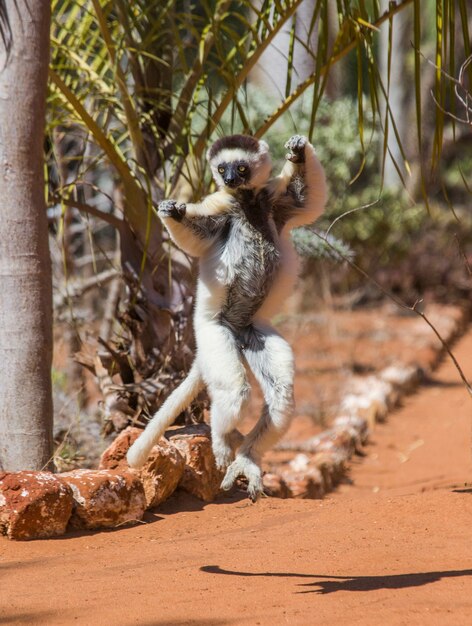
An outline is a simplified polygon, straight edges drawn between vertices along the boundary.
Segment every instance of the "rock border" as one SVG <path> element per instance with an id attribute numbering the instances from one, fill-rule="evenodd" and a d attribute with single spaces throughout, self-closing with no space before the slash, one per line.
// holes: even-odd
<path id="1" fill-rule="evenodd" d="M 63 535 L 68 529 L 106 529 L 139 523 L 147 509 L 154 508 L 166 500 L 178 487 L 206 502 L 214 501 L 223 475 L 216 469 L 211 448 L 211 435 L 209 425 L 199 424 L 168 431 L 155 447 L 143 468 L 139 471 L 130 469 L 126 462 L 126 451 L 142 431 L 132 427 L 125 428 L 103 454 L 97 470 L 77 470 L 56 474 L 40 471 L 0 472 L 0 533 L 16 540 L 47 538 Z M 417 333 L 427 351 L 427 356 L 420 365 L 395 364 L 374 375 L 352 377 L 341 400 L 339 412 L 330 428 L 307 440 L 299 442 L 283 441 L 276 449 L 299 452 L 285 467 L 264 474 L 264 489 L 268 496 L 284 498 L 321 498 L 346 477 L 349 461 L 354 454 L 362 454 L 370 432 L 377 422 L 384 422 L 389 412 L 398 405 L 402 397 L 412 392 L 423 378 L 434 370 L 445 352 L 444 347 L 422 321 Z M 449 345 L 462 333 L 468 320 L 467 310 L 450 307 L 449 316 L 441 315 L 433 322 L 444 341 Z"/>

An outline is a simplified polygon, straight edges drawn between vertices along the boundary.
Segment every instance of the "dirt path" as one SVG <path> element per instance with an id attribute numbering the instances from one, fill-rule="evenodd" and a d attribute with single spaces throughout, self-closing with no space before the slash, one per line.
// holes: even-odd
<path id="1" fill-rule="evenodd" d="M 204 507 L 184 497 L 173 498 L 158 514 L 148 516 L 148 524 L 106 533 L 76 535 L 57 540 L 15 543 L 0 537 L 0 624 L 131 625 L 307 624 L 466 625 L 472 624 L 472 488 L 471 433 L 472 403 L 451 364 L 445 361 L 430 384 L 425 386 L 383 425 L 377 427 L 365 458 L 355 463 L 351 475 L 353 485 L 345 485 L 323 501 L 266 499 L 254 506 L 235 496 Z M 472 379 L 472 331 L 456 345 L 455 352 L 467 374 Z"/>

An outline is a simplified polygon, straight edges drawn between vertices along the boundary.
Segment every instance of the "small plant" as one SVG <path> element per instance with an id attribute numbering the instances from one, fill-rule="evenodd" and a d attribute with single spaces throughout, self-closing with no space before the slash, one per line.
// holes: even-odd
<path id="1" fill-rule="evenodd" d="M 338 262 L 341 262 L 346 259 L 353 260 L 355 255 L 352 249 L 342 241 L 329 234 L 327 235 L 308 228 L 300 228 L 292 231 L 292 238 L 296 249 L 300 256 L 317 259 L 318 258 L 324 258 Z"/>

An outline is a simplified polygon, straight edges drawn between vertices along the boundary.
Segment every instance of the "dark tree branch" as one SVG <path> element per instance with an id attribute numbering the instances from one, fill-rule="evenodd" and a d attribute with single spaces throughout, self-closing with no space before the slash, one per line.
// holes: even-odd
<path id="1" fill-rule="evenodd" d="M 110 213 L 106 213 L 88 204 L 82 203 L 78 201 L 71 199 L 67 199 L 60 197 L 62 198 L 54 198 L 59 202 L 63 203 L 65 206 L 77 208 L 79 211 L 87 213 L 104 221 L 109 224 L 115 228 L 120 232 L 124 224 L 123 220 Z"/>

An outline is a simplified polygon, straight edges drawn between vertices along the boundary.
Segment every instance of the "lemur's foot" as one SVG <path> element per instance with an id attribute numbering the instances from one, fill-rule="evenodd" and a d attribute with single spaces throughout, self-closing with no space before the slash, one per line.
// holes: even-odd
<path id="1" fill-rule="evenodd" d="M 305 163 L 305 148 L 309 140 L 304 136 L 298 135 L 294 135 L 287 141 L 284 147 L 290 152 L 286 154 L 286 159 L 294 163 Z"/>
<path id="2" fill-rule="evenodd" d="M 185 216 L 186 212 L 186 203 L 177 204 L 177 201 L 173 200 L 165 200 L 160 202 L 158 208 L 158 216 L 161 218 L 166 218 L 170 217 L 178 221 L 179 221 Z"/>
<path id="3" fill-rule="evenodd" d="M 238 455 L 228 468 L 225 476 L 220 487 L 224 490 L 230 490 L 239 476 L 242 476 L 246 478 L 248 482 L 247 490 L 248 496 L 252 502 L 255 502 L 263 492 L 262 472 L 260 468 L 253 460 L 246 456 L 242 455 Z"/>

